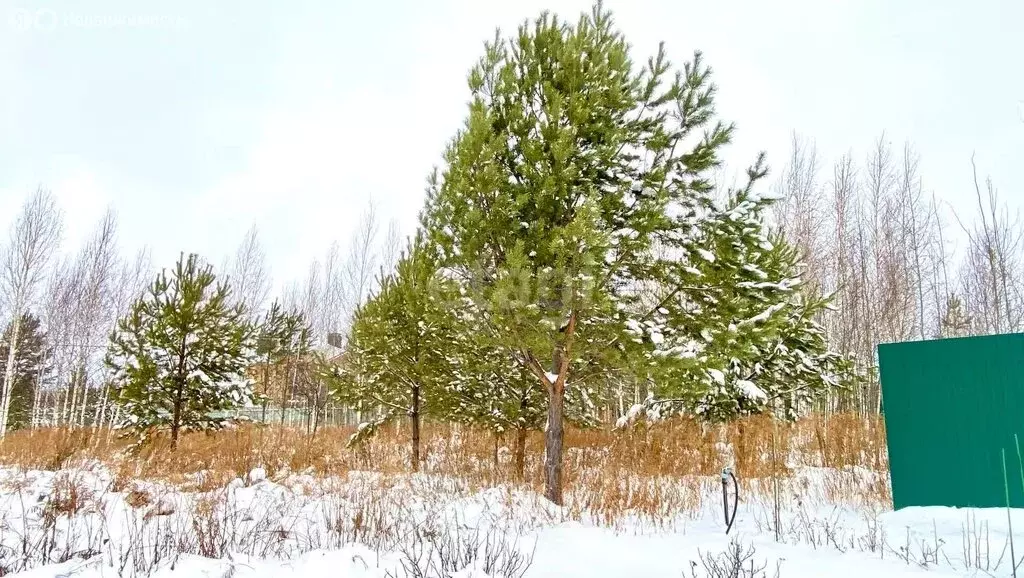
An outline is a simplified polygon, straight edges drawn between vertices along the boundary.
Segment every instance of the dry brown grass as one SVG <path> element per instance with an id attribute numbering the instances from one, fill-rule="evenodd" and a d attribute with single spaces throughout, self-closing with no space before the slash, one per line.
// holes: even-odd
<path id="1" fill-rule="evenodd" d="M 53 493 L 47 501 L 44 515 L 55 518 L 59 516 L 74 516 L 83 510 L 87 505 L 95 502 L 94 497 L 88 488 L 84 486 L 71 473 L 63 472 L 54 479 Z"/>
<path id="2" fill-rule="evenodd" d="M 709 477 L 717 475 L 727 461 L 732 462 L 741 480 L 789 477 L 793 465 L 831 467 L 840 473 L 826 483 L 837 499 L 855 492 L 868 501 L 888 502 L 888 483 L 875 482 L 865 487 L 861 477 L 841 473 L 859 468 L 883 474 L 888 472 L 883 420 L 849 415 L 811 416 L 790 425 L 765 417 L 751 417 L 713 428 L 692 420 L 680 419 L 626 431 L 596 430 L 568 430 L 565 476 L 572 510 L 613 518 L 625 511 L 656 518 L 666 512 L 697 508 Z M 404 425 L 387 427 L 358 452 L 345 447 L 351 428 L 329 428 L 308 436 L 303 431 L 273 426 L 250 425 L 209 434 L 186 434 L 172 453 L 166 440 L 157 440 L 136 457 L 123 455 L 128 443 L 105 431 L 45 429 L 14 433 L 0 443 L 0 464 L 15 464 L 23 468 L 56 470 L 75 460 L 98 460 L 115 472 L 114 491 L 126 491 L 134 479 L 160 480 L 189 490 L 208 491 L 245 476 L 256 466 L 264 467 L 272 478 L 298 472 L 318 476 L 342 476 L 353 470 L 371 470 L 390 475 L 408 472 L 408 435 Z M 496 463 L 494 434 L 451 425 L 429 424 L 423 431 L 424 472 L 462 480 L 469 489 L 521 482 L 512 470 L 511 438 L 499 439 Z M 539 432 L 528 438 L 525 484 L 538 490 L 542 483 L 543 440 Z"/>

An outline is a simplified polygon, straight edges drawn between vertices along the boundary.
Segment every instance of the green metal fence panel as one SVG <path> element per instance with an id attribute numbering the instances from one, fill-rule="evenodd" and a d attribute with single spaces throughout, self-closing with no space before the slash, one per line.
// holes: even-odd
<path id="1" fill-rule="evenodd" d="M 997 507 L 1007 505 L 1003 481 L 1002 450 L 1006 452 L 1011 506 L 1024 507 L 1021 471 L 1014 436 L 1018 436 L 1024 453 L 1024 334 L 1003 335 L 888 344 L 879 345 L 878 352 L 894 505 L 896 509 L 911 506 Z"/>

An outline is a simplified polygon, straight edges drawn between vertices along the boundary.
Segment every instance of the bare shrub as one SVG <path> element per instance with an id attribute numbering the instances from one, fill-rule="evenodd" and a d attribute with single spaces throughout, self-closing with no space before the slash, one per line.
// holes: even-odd
<path id="1" fill-rule="evenodd" d="M 744 546 L 734 539 L 724 551 L 716 554 L 706 553 L 699 553 L 700 563 L 691 560 L 691 578 L 767 578 L 767 563 L 758 562 L 755 558 L 756 550 L 752 545 Z M 776 568 L 774 576 L 778 578 L 780 569 Z"/>

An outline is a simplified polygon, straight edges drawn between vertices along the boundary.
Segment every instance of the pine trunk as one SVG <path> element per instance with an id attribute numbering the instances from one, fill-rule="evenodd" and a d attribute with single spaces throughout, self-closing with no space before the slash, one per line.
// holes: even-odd
<path id="1" fill-rule="evenodd" d="M 420 465 L 420 386 L 415 386 L 411 388 L 412 394 L 412 407 L 409 414 L 411 422 L 412 436 L 411 454 L 412 472 L 418 472 Z"/>
<path id="2" fill-rule="evenodd" d="M 179 377 L 177 380 L 177 389 L 174 403 L 171 428 L 171 451 L 175 451 L 177 448 L 181 422 L 184 397 L 185 382 L 184 378 Z"/>
<path id="3" fill-rule="evenodd" d="M 499 451 L 500 435 L 498 432 L 494 432 L 493 440 L 492 457 L 493 467 L 496 473 L 499 465 Z"/>
<path id="4" fill-rule="evenodd" d="M 576 313 L 571 311 L 562 340 L 553 350 L 551 374 L 540 376 L 546 388 L 548 396 L 548 409 L 545 436 L 545 497 L 553 503 L 559 506 L 563 504 L 563 463 L 565 386 L 568 376 L 576 323 Z"/>
<path id="5" fill-rule="evenodd" d="M 549 397 L 548 404 L 547 425 L 545 435 L 545 497 L 556 505 L 562 505 L 563 500 L 562 483 L 563 463 L 562 465 L 564 432 L 563 424 L 564 414 L 564 376 L 560 376 L 548 388 Z"/>
<path id="6" fill-rule="evenodd" d="M 525 480 L 525 450 L 527 438 L 527 429 L 524 427 L 519 427 L 516 433 L 515 448 L 514 447 L 515 471 L 519 480 Z"/>
<path id="7" fill-rule="evenodd" d="M 287 403 L 289 398 L 285 381 L 287 380 L 287 373 L 284 379 L 281 384 L 281 408 L 280 425 L 283 426 L 285 425 L 285 420 Z"/>

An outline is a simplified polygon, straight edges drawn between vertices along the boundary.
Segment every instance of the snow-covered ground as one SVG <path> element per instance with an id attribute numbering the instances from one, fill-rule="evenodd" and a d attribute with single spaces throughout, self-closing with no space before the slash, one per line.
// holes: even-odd
<path id="1" fill-rule="evenodd" d="M 787 481 L 777 503 L 767 485 L 745 482 L 734 526 L 727 536 L 722 518 L 721 487 L 717 478 L 670 480 L 683 491 L 699 490 L 694 508 L 654 518 L 626 513 L 613 520 L 595 518 L 581 503 L 555 508 L 533 492 L 509 487 L 473 489 L 455 480 L 432 476 L 390 476 L 360 472 L 329 479 L 300 474 L 281 475 L 272 480 L 261 469 L 212 492 L 189 492 L 156 482 L 118 480 L 101 464 L 86 464 L 56 472 L 0 468 L 0 573 L 35 578 L 136 576 L 185 577 L 416 577 L 505 578 L 757 576 L 792 578 L 836 576 L 1011 576 L 1006 510 L 907 509 L 897 513 L 833 498 L 838 477 L 852 484 L 868 483 L 878 476 L 868 471 L 803 468 Z M 1024 529 L 1024 512 L 1014 511 L 1013 526 Z M 1017 545 L 1018 558 L 1024 550 L 1023 539 Z"/>

